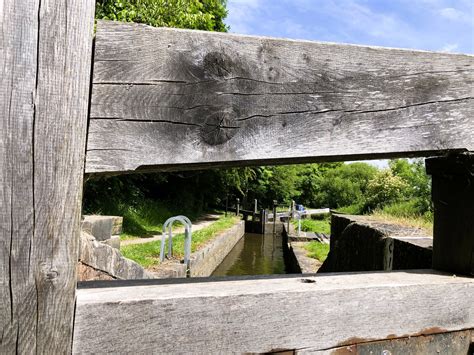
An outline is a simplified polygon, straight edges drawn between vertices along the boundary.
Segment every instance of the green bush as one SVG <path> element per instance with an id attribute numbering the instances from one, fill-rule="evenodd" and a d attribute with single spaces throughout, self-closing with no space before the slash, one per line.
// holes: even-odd
<path id="1" fill-rule="evenodd" d="M 383 212 L 397 217 L 402 217 L 419 216 L 420 212 L 416 200 L 406 201 L 398 202 L 386 205 L 382 209 Z"/>
<path id="2" fill-rule="evenodd" d="M 397 217 L 410 218 L 421 218 L 429 222 L 433 222 L 433 215 L 431 211 L 425 211 L 421 205 L 419 197 L 409 201 L 405 201 L 394 203 L 384 206 L 381 210 L 382 213 Z"/>
<path id="3" fill-rule="evenodd" d="M 331 215 L 330 213 L 324 213 L 320 214 L 315 214 L 311 215 L 311 219 L 314 220 L 329 220 Z"/>
<path id="4" fill-rule="evenodd" d="M 402 199 L 404 192 L 408 187 L 408 185 L 400 176 L 393 175 L 392 171 L 388 169 L 384 169 L 376 173 L 376 174 L 368 183 L 367 188 L 366 209 L 370 211 L 378 208 L 382 208 L 386 205 L 398 202 Z"/>
<path id="5" fill-rule="evenodd" d="M 363 214 L 364 212 L 364 208 L 365 204 L 363 203 L 359 203 L 357 204 L 353 204 L 348 206 L 338 207 L 336 210 L 336 212 L 340 212 L 340 213 L 357 215 L 358 214 Z"/>

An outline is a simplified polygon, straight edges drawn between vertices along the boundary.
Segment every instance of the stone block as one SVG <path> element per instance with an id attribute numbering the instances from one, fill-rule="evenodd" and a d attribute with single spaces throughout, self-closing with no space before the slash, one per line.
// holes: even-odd
<path id="1" fill-rule="evenodd" d="M 83 216 L 83 221 L 81 226 L 82 230 L 94 236 L 96 240 L 100 241 L 104 241 L 110 239 L 114 235 L 119 235 L 122 230 L 123 217 L 115 216 L 88 215 Z"/>

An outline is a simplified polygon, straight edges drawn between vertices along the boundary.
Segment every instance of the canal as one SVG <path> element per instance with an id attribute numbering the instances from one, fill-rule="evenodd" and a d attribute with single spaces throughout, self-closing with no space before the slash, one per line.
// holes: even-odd
<path id="1" fill-rule="evenodd" d="M 244 236 L 235 246 L 213 273 L 212 276 L 256 275 L 267 274 L 282 274 L 294 272 L 294 268 L 291 264 L 287 244 L 280 232 L 275 234 L 269 233 L 263 235 L 259 234 L 247 233 Z"/>

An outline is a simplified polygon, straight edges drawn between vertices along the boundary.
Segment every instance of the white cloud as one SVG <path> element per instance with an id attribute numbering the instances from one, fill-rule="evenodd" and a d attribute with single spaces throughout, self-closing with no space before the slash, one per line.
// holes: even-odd
<path id="1" fill-rule="evenodd" d="M 467 14 L 457 9 L 450 7 L 446 7 L 448 8 L 443 8 L 437 12 L 439 15 L 449 20 L 454 21 L 469 23 L 472 23 L 474 20 Z"/>
<path id="2" fill-rule="evenodd" d="M 364 0 L 347 0 L 343 2 L 336 0 L 327 0 L 323 3 L 319 3 L 312 2 L 313 6 L 313 11 L 322 11 L 331 17 L 335 18 L 341 25 L 339 30 L 347 34 L 352 33 L 357 36 L 359 33 L 363 33 L 374 38 L 384 39 L 406 43 L 411 41 L 415 37 L 412 30 L 406 23 L 394 14 L 388 12 L 378 11 L 370 8 Z M 308 1 L 302 0 L 296 0 L 295 2 L 306 7 L 310 6 Z"/>
<path id="3" fill-rule="evenodd" d="M 252 32 L 252 23 L 255 23 L 256 14 L 262 7 L 262 0 L 229 0 L 227 6 L 228 12 L 228 16 L 226 22 L 230 27 L 231 32 L 243 34 L 248 34 Z"/>
<path id="4" fill-rule="evenodd" d="M 455 52 L 459 47 L 460 46 L 456 43 L 451 43 L 453 44 L 447 44 L 441 48 L 440 49 L 441 52 Z"/>

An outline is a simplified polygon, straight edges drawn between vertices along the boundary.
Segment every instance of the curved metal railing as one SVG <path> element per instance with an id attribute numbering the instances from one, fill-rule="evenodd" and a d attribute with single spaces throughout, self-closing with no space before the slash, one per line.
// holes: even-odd
<path id="1" fill-rule="evenodd" d="M 184 256 L 184 263 L 188 270 L 189 265 L 191 250 L 192 228 L 192 224 L 189 218 L 181 215 L 168 218 L 163 225 L 163 230 L 161 243 L 160 254 L 160 260 L 164 262 L 165 256 L 166 240 L 168 240 L 168 258 L 172 258 L 172 248 L 173 240 L 172 227 L 173 223 L 177 221 L 182 223 L 185 227 L 185 233 Z M 165 236 L 168 228 L 168 238 Z"/>

